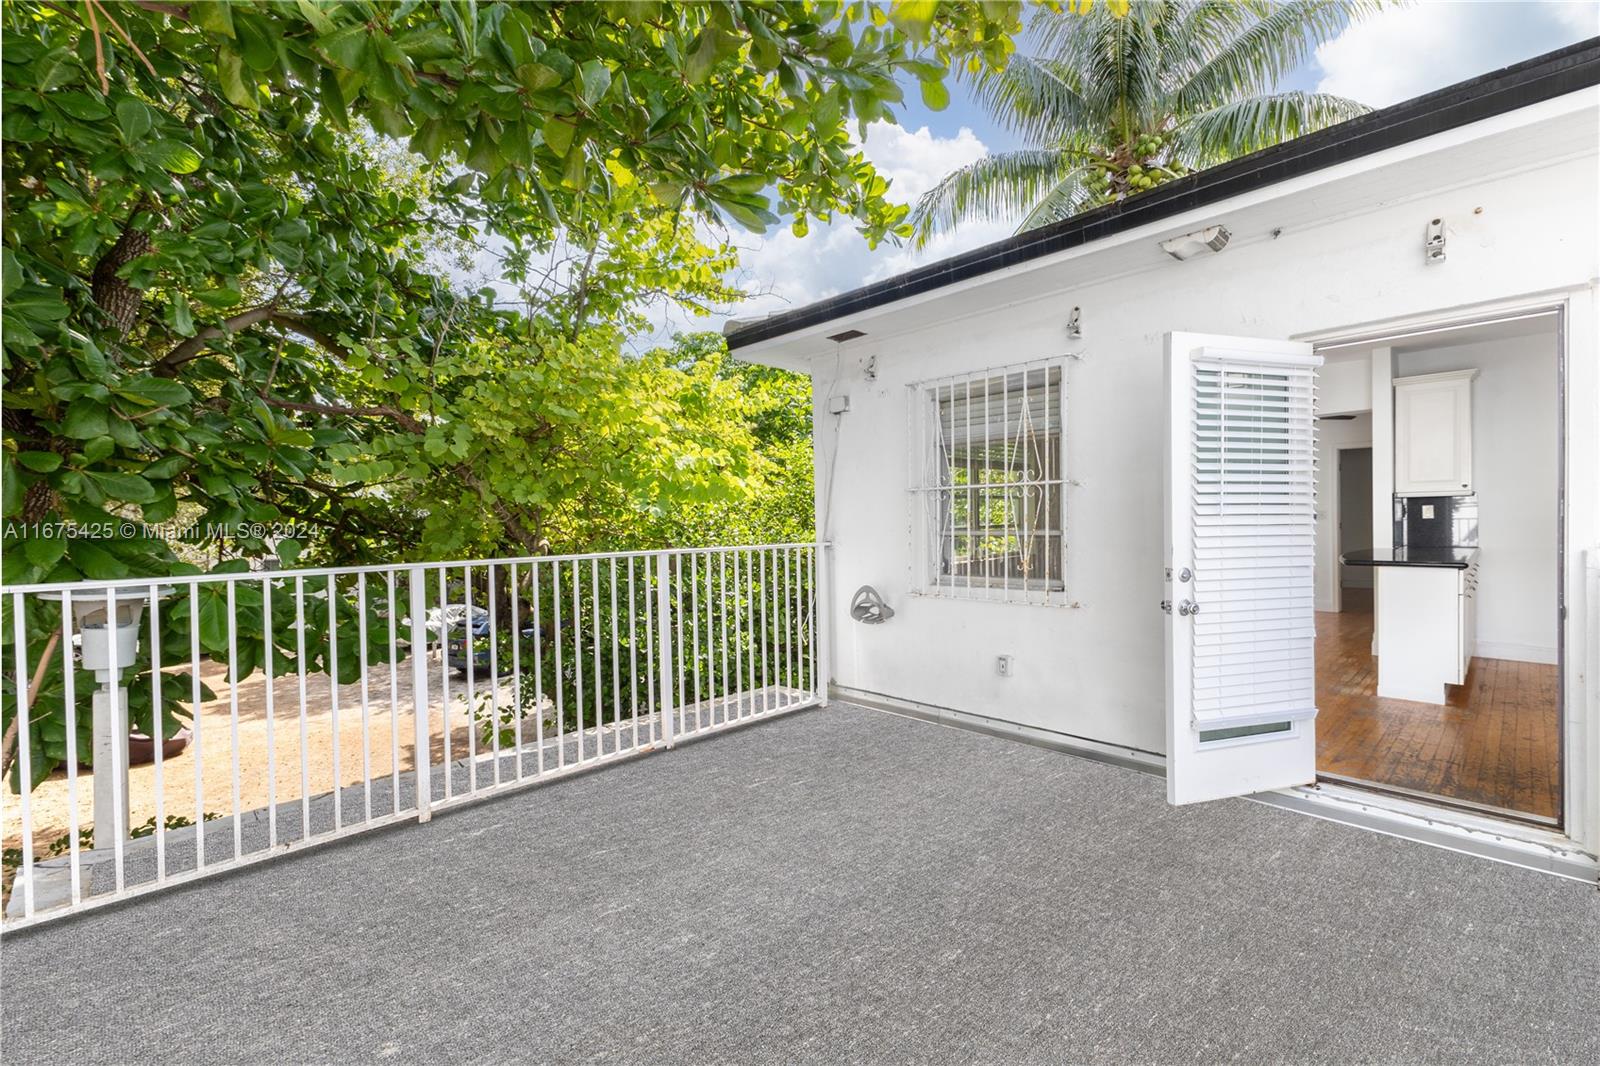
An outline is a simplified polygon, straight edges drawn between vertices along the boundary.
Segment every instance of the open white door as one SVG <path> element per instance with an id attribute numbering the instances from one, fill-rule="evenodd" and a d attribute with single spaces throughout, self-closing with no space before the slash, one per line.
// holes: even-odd
<path id="1" fill-rule="evenodd" d="M 1314 374 L 1321 361 L 1306 343 L 1173 332 L 1166 337 L 1166 374 L 1170 433 L 1166 472 L 1168 800 L 1183 804 L 1308 783 L 1315 777 L 1314 548 Z"/>

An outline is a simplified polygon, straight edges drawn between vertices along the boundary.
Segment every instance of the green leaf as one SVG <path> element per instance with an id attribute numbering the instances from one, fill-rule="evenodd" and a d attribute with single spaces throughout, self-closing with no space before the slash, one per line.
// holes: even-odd
<path id="1" fill-rule="evenodd" d="M 61 465 L 62 457 L 58 454 L 53 452 L 33 451 L 25 451 L 17 454 L 17 461 L 29 469 L 41 473 L 53 471 Z"/>
<path id="2" fill-rule="evenodd" d="M 140 149 L 136 150 L 136 154 L 172 173 L 183 174 L 193 173 L 200 168 L 202 157 L 192 146 L 179 141 L 168 139 L 162 139 Z"/>
<path id="3" fill-rule="evenodd" d="M 611 72 L 599 59 L 584 62 L 581 67 L 581 97 L 585 103 L 592 106 L 604 96 L 611 83 Z"/>
<path id="4" fill-rule="evenodd" d="M 66 553 L 68 542 L 65 536 L 28 538 L 23 543 L 23 552 L 31 564 L 42 569 L 52 568 Z"/>
<path id="5" fill-rule="evenodd" d="M 573 141 L 576 131 L 575 120 L 562 118 L 557 116 L 549 116 L 543 126 L 544 142 L 559 156 L 565 157 Z"/>
<path id="6" fill-rule="evenodd" d="M 157 497 L 154 488 L 144 477 L 136 474 L 116 472 L 102 472 L 90 471 L 89 475 L 108 497 L 135 503 L 151 502 Z"/>
<path id="7" fill-rule="evenodd" d="M 707 24 L 691 44 L 685 65 L 685 74 L 691 84 L 698 84 L 706 79 L 718 63 L 736 53 L 739 47 L 738 39 L 713 24 Z"/>
<path id="8" fill-rule="evenodd" d="M 108 431 L 107 412 L 104 404 L 87 397 L 83 397 L 73 401 L 69 406 L 62 424 L 62 431 L 66 436 L 76 439 L 85 440 L 105 435 Z"/>
<path id="9" fill-rule="evenodd" d="M 199 27 L 213 33 L 230 38 L 235 38 L 235 33 L 230 5 L 225 2 L 204 2 L 193 4 L 189 9 L 189 17 Z"/>
<path id="10" fill-rule="evenodd" d="M 925 40 L 936 15 L 938 5 L 936 0 L 893 0 L 889 7 L 888 18 L 895 26 L 914 40 L 920 41 Z"/>
<path id="11" fill-rule="evenodd" d="M 3 264 L 3 283 L 0 283 L 0 296 L 9 297 L 23 282 L 22 271 L 17 258 L 9 248 L 0 249 L 0 264 Z"/>
<path id="12" fill-rule="evenodd" d="M 67 541 L 67 556 L 71 563 L 87 578 L 99 580 L 115 580 L 129 575 L 129 567 L 123 562 L 89 538 L 73 538 Z"/>
<path id="13" fill-rule="evenodd" d="M 151 406 L 177 406 L 189 403 L 193 397 L 190 390 L 180 382 L 151 375 L 143 375 L 123 381 L 114 388 L 117 395 Z"/>
<path id="14" fill-rule="evenodd" d="M 151 109 L 141 101 L 129 97 L 119 101 L 116 106 L 117 121 L 125 140 L 130 144 L 143 138 L 153 127 L 154 119 Z M 201 5 L 207 7 L 213 5 Z"/>
<path id="15" fill-rule="evenodd" d="M 194 335 L 195 327 L 190 306 L 185 296 L 180 292 L 174 292 L 169 303 L 169 320 L 172 324 L 174 330 L 179 336 L 189 337 Z"/>
<path id="16" fill-rule="evenodd" d="M 317 39 L 317 45 L 335 65 L 347 70 L 359 70 L 366 61 L 370 46 L 370 35 L 365 22 L 358 22 Z"/>
<path id="17" fill-rule="evenodd" d="M 76 91 L 52 94 L 49 98 L 52 103 L 70 116 L 86 121 L 96 121 L 110 116 L 111 112 L 104 104 L 86 92 Z"/>
<path id="18" fill-rule="evenodd" d="M 324 11 L 315 3 L 310 0 L 296 0 L 296 4 L 301 13 L 317 33 L 324 34 L 334 31 L 334 23 Z"/>
<path id="19" fill-rule="evenodd" d="M 942 80 L 931 79 L 920 81 L 921 95 L 923 102 L 931 111 L 942 111 L 947 107 L 950 101 L 949 90 Z"/>
<path id="20" fill-rule="evenodd" d="M 242 57 L 231 49 L 222 47 L 217 54 L 217 68 L 224 95 L 229 101 L 248 110 L 256 110 L 259 103 L 253 87 L 254 75 L 248 75 Z"/>

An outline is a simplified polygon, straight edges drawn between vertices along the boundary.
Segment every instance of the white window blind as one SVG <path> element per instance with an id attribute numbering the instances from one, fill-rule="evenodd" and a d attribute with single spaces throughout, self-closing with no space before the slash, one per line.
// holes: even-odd
<path id="1" fill-rule="evenodd" d="M 1063 472 L 1064 378 L 1060 360 L 1015 365 L 913 385 L 913 453 L 919 461 L 912 480 L 920 544 L 919 582 L 923 593 L 1019 602 L 1058 603 L 1064 588 L 1064 527 Z"/>
<path id="2" fill-rule="evenodd" d="M 1281 725 L 1315 715 L 1313 583 L 1314 573 L 1314 465 L 1313 368 L 1306 366 L 1246 362 L 1231 358 L 1194 362 L 1192 502 L 1195 599 L 1202 607 L 1194 619 L 1192 696 L 1196 726 L 1221 740 L 1248 727 Z"/>

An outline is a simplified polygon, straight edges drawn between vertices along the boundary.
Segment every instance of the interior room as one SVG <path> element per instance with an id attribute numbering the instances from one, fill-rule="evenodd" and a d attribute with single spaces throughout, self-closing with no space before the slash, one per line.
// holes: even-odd
<path id="1" fill-rule="evenodd" d="M 1560 820 L 1558 559 L 1560 464 L 1557 318 L 1547 314 L 1327 349 L 1319 376 L 1316 586 L 1317 758 L 1319 777 L 1422 797 L 1462 807 L 1554 826 Z"/>

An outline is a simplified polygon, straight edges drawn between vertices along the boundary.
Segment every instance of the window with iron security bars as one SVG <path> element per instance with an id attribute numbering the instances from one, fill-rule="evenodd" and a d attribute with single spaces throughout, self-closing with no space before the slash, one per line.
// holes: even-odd
<path id="1" fill-rule="evenodd" d="M 1050 359 L 918 383 L 912 386 L 913 492 L 918 551 L 913 583 L 922 594 L 1023 603 L 1056 604 L 1064 599 L 1064 363 Z"/>

